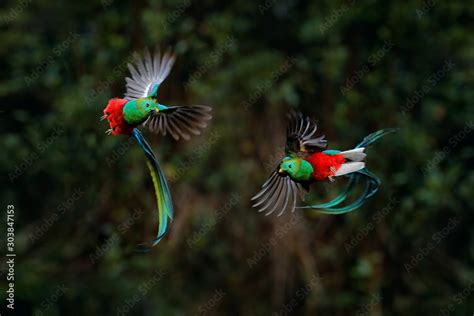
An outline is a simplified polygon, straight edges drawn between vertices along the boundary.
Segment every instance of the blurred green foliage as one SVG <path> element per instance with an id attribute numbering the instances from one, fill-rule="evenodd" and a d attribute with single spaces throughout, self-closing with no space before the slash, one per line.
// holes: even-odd
<path id="1" fill-rule="evenodd" d="M 1 194 L 2 203 L 16 205 L 16 311 L 18 315 L 270 315 L 363 315 L 397 315 L 436 314 L 469 315 L 474 311 L 474 283 L 473 148 L 474 70 L 473 3 L 458 1 L 340 1 L 266 0 L 262 2 L 194 0 L 89 1 L 7 0 L 0 10 L 0 65 L 1 172 L 4 176 Z M 266 217 L 255 212 L 249 200 L 279 160 L 284 140 L 285 113 L 294 107 L 318 119 L 320 130 L 327 135 L 331 148 L 347 149 L 374 130 L 399 125 L 400 133 L 385 138 L 367 151 L 369 168 L 384 180 L 379 194 L 357 212 L 336 217 L 306 213 Z M 133 52 L 154 46 L 173 47 L 179 59 L 159 93 L 164 104 L 212 104 L 214 119 L 204 134 L 187 143 L 147 134 L 170 179 L 176 215 L 170 235 L 148 254 L 134 252 L 137 244 L 152 238 L 156 227 L 155 203 L 142 152 L 129 139 L 105 136 L 106 124 L 98 120 L 109 97 L 123 96 L 127 61 Z M 344 181 L 316 187 L 312 200 L 325 201 L 336 193 Z M 5 272 L 1 273 L 1 293 L 6 293 Z M 451 230 L 450 220 L 458 220 Z"/>

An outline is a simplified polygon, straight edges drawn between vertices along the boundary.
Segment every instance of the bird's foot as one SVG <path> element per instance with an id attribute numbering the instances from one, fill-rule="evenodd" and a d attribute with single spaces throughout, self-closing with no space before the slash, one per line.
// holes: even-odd
<path id="1" fill-rule="evenodd" d="M 331 173 L 330 177 L 329 175 L 328 178 L 331 181 L 329 182 L 334 182 L 336 181 L 334 175 L 335 177 L 336 170 L 332 165 L 329 169 Z"/>

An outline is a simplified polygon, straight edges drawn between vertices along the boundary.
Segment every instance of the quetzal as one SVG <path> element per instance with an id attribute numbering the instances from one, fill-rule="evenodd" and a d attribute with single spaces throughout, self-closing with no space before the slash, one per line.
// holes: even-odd
<path id="1" fill-rule="evenodd" d="M 147 49 L 142 60 L 138 54 L 134 54 L 134 60 L 127 65 L 132 77 L 126 77 L 126 92 L 123 99 L 116 98 L 110 100 L 104 110 L 104 116 L 100 119 L 107 119 L 110 124 L 110 128 L 106 133 L 114 135 L 126 135 L 134 138 L 143 150 L 147 159 L 146 163 L 150 171 L 154 186 L 157 201 L 158 221 L 158 230 L 156 238 L 151 242 L 151 246 L 156 245 L 166 233 L 173 217 L 173 205 L 170 192 L 166 178 L 153 151 L 138 128 L 141 125 L 156 133 L 169 134 L 176 140 L 182 138 L 188 140 L 191 134 L 199 135 L 202 128 L 207 127 L 207 121 L 212 118 L 210 114 L 211 108 L 203 105 L 179 106 L 168 106 L 158 102 L 157 95 L 159 87 L 169 74 L 175 60 L 175 55 L 168 51 L 162 56 L 157 48 L 153 58 Z"/>
<path id="2" fill-rule="evenodd" d="M 313 120 L 299 113 L 293 112 L 289 116 L 290 122 L 287 129 L 287 138 L 285 152 L 286 156 L 281 161 L 269 178 L 263 185 L 261 190 L 251 199 L 255 201 L 254 207 L 259 207 L 259 212 L 266 211 L 266 216 L 278 210 L 280 215 L 287 210 L 293 211 L 297 208 L 306 209 L 315 209 L 325 213 L 340 214 L 352 211 L 361 206 L 365 201 L 376 193 L 381 181 L 367 169 L 364 161 L 366 157 L 365 148 L 387 134 L 398 130 L 394 128 L 380 130 L 366 137 L 353 149 L 345 151 L 333 150 L 324 150 L 328 144 L 324 135 L 316 137 L 317 125 Z M 333 181 L 338 176 L 347 176 L 349 180 L 345 190 L 328 203 L 297 207 L 298 200 L 303 200 L 311 184 L 326 180 Z M 365 180 L 365 189 L 361 196 L 347 206 L 336 207 L 345 201 L 357 182 L 361 179 Z"/>

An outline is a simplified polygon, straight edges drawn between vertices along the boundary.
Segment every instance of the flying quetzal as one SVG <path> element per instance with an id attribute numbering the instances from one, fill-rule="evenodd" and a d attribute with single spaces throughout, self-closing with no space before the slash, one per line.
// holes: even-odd
<path id="1" fill-rule="evenodd" d="M 151 242 L 151 246 L 156 245 L 166 233 L 173 217 L 173 206 L 169 188 L 164 174 L 153 151 L 137 127 L 141 125 L 156 133 L 164 135 L 169 134 L 176 140 L 182 138 L 188 140 L 191 134 L 198 135 L 201 129 L 207 127 L 207 121 L 211 119 L 210 107 L 201 105 L 181 106 L 168 106 L 158 102 L 157 93 L 161 84 L 169 74 L 175 60 L 175 55 L 168 51 L 162 56 L 158 48 L 152 57 L 147 49 L 142 60 L 136 53 L 132 64 L 127 64 L 132 78 L 126 78 L 126 92 L 123 99 L 110 99 L 104 110 L 104 115 L 101 119 L 107 119 L 110 124 L 110 128 L 106 133 L 114 135 L 126 135 L 134 138 L 143 150 L 147 159 L 146 163 L 150 171 L 154 186 L 157 201 L 158 219 L 158 230 L 157 237 Z"/>
<path id="2" fill-rule="evenodd" d="M 287 129 L 287 138 L 285 152 L 286 156 L 281 161 L 276 169 L 262 187 L 261 191 L 252 198 L 256 203 L 252 206 L 259 207 L 259 212 L 266 211 L 266 216 L 278 210 L 280 216 L 286 210 L 293 211 L 297 208 L 306 209 L 315 209 L 324 213 L 339 214 L 349 212 L 361 206 L 365 201 L 376 193 L 381 181 L 365 167 L 365 148 L 386 134 L 396 131 L 398 129 L 383 129 L 369 135 L 353 149 L 345 151 L 333 150 L 323 150 L 328 145 L 324 135 L 316 137 L 317 125 L 313 120 L 299 113 L 293 112 L 289 116 L 290 122 Z M 307 206 L 296 207 L 298 200 L 304 200 L 304 196 L 309 189 L 310 184 L 320 181 L 328 180 L 332 181 L 338 176 L 347 176 L 349 180 L 346 189 L 334 199 L 327 203 Z M 365 190 L 360 197 L 348 205 L 341 207 L 335 207 L 345 201 L 349 194 L 360 179 L 365 179 Z"/>

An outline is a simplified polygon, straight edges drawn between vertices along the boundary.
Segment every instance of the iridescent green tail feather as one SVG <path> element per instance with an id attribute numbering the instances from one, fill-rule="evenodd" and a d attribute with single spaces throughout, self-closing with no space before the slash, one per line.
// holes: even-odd
<path id="1" fill-rule="evenodd" d="M 383 129 L 370 134 L 363 139 L 355 148 L 367 147 L 382 137 L 388 134 L 395 132 L 399 130 L 399 128 L 389 128 L 387 129 Z"/>
<path id="2" fill-rule="evenodd" d="M 149 243 L 151 248 L 160 242 L 160 241 L 168 231 L 168 220 L 171 222 L 173 218 L 173 206 L 170 192 L 167 181 L 157 159 L 148 143 L 139 130 L 135 128 L 132 133 L 132 136 L 138 143 L 143 150 L 147 158 L 146 162 L 150 172 L 153 181 L 157 203 L 158 218 L 159 220 L 157 237 Z"/>
<path id="3" fill-rule="evenodd" d="M 350 178 L 345 190 L 334 199 L 326 203 L 299 207 L 301 209 L 310 209 L 315 210 L 321 213 L 330 214 L 342 214 L 347 213 L 356 209 L 363 205 L 367 200 L 377 192 L 380 185 L 380 180 L 371 172 L 365 168 L 347 176 Z M 356 183 L 365 178 L 365 188 L 361 196 L 351 203 L 342 207 L 335 207 L 343 203 L 348 198 Z"/>

